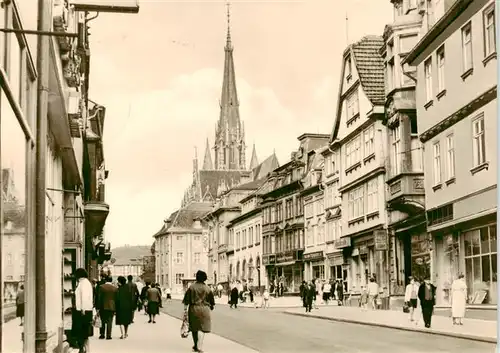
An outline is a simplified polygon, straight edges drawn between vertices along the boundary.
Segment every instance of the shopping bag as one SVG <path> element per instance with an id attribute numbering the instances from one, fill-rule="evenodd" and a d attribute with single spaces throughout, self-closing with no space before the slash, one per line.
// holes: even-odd
<path id="1" fill-rule="evenodd" d="M 403 305 L 403 312 L 405 313 L 409 313 L 410 311 L 410 310 L 409 306 L 407 302 L 406 301 Z"/>
<path id="2" fill-rule="evenodd" d="M 185 312 L 183 317 L 181 326 L 180 331 L 181 337 L 183 338 L 187 338 L 189 335 L 189 330 L 188 317 L 187 312 Z"/>
<path id="3" fill-rule="evenodd" d="M 96 328 L 101 328 L 102 324 L 101 318 L 100 317 L 98 313 L 97 312 L 94 316 L 93 321 L 93 326 Z"/>

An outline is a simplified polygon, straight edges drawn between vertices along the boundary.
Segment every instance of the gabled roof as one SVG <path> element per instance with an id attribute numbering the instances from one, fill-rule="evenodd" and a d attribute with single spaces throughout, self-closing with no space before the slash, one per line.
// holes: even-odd
<path id="1" fill-rule="evenodd" d="M 384 44 L 384 39 L 380 36 L 370 35 L 364 37 L 357 42 L 350 45 L 345 49 L 341 66 L 341 76 L 338 95 L 337 110 L 335 121 L 330 139 L 330 144 L 336 140 L 342 116 L 342 99 L 345 70 L 345 62 L 348 55 L 351 54 L 356 69 L 358 73 L 360 83 L 367 98 L 373 105 L 384 105 L 385 101 L 385 91 L 384 64 L 382 56 L 380 54 L 380 49 Z"/>
<path id="2" fill-rule="evenodd" d="M 383 105 L 385 102 L 384 62 L 382 57 L 379 53 L 380 48 L 384 45 L 384 39 L 380 36 L 372 36 L 364 36 L 361 40 L 351 45 L 351 49 L 353 56 L 355 66 L 358 73 L 362 88 L 370 102 L 375 105 Z"/>
<path id="3" fill-rule="evenodd" d="M 279 162 L 275 153 L 273 151 L 273 154 L 268 157 L 261 163 L 255 168 L 252 171 L 254 180 L 259 180 L 267 177 L 269 173 L 270 173 L 274 170 L 279 167 Z"/>
<path id="4" fill-rule="evenodd" d="M 170 230 L 177 229 L 175 230 L 184 229 L 193 229 L 193 225 L 196 219 L 200 219 L 210 211 L 212 210 L 213 205 L 209 202 L 191 202 L 185 207 L 175 211 L 168 218 L 165 222 L 163 226 L 153 237 L 157 237 L 166 234 Z"/>
<path id="5" fill-rule="evenodd" d="M 230 186 L 239 184 L 241 177 L 250 173 L 247 171 L 221 170 L 200 170 L 199 173 L 200 178 L 201 194 L 206 200 L 209 195 L 214 199 L 217 197 L 217 191 L 220 183 L 223 179 L 225 185 Z"/>

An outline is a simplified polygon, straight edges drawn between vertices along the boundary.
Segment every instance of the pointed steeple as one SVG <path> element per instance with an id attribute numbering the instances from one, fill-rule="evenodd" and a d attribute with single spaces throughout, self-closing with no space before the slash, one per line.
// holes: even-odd
<path id="1" fill-rule="evenodd" d="M 226 44 L 224 49 L 225 53 L 225 57 L 222 89 L 220 103 L 220 116 L 216 127 L 215 146 L 215 169 L 220 170 L 246 170 L 245 155 L 245 148 L 244 133 L 239 114 L 239 104 L 236 85 L 235 71 L 233 55 L 233 47 L 231 38 L 230 17 L 230 6 L 227 2 L 227 27 Z"/>
<path id="2" fill-rule="evenodd" d="M 250 165 L 250 170 L 252 170 L 257 167 L 259 163 L 258 160 L 256 150 L 255 143 L 253 144 L 253 148 L 252 155 Z"/>
<path id="3" fill-rule="evenodd" d="M 212 170 L 214 169 L 212 161 L 208 137 L 206 140 L 206 144 L 205 151 L 204 160 L 202 169 L 205 170 Z"/>

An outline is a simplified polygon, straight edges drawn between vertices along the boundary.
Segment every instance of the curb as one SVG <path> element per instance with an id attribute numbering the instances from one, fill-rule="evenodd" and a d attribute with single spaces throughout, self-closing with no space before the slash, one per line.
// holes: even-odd
<path id="1" fill-rule="evenodd" d="M 405 331 L 417 332 L 432 335 L 437 335 L 450 337 L 462 339 L 497 344 L 497 339 L 488 337 L 484 337 L 467 334 L 449 332 L 445 331 L 436 331 L 438 330 L 431 331 L 427 329 L 420 328 L 414 327 L 416 328 L 405 327 L 387 324 L 367 322 L 358 320 L 331 317 L 327 317 L 318 315 L 283 311 L 284 314 L 296 316 L 307 317 L 325 320 L 341 322 L 364 325 L 369 326 L 373 326 L 380 327 Z"/>
<path id="2" fill-rule="evenodd" d="M 14 312 L 4 315 L 3 323 L 4 321 L 4 323 L 8 323 L 8 322 L 13 320 L 16 319 L 16 313 L 14 310 Z"/>

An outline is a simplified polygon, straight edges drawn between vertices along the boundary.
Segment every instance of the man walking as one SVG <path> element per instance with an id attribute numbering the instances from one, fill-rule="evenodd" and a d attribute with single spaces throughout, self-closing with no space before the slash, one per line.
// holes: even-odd
<path id="1" fill-rule="evenodd" d="M 133 282 L 133 276 L 128 274 L 127 278 L 128 282 L 127 285 L 129 288 L 130 292 L 132 295 L 132 319 L 131 323 L 135 322 L 134 321 L 134 314 L 137 308 L 138 298 L 139 300 L 139 294 L 138 289 L 136 283 Z"/>
<path id="2" fill-rule="evenodd" d="M 106 283 L 102 284 L 99 288 L 98 293 L 98 304 L 96 309 L 98 310 L 101 319 L 101 323 L 100 334 L 99 339 L 103 339 L 112 340 L 112 330 L 113 320 L 114 314 L 116 310 L 116 298 L 118 290 L 117 287 L 112 284 L 112 277 L 110 276 L 105 279 Z"/>
<path id="3" fill-rule="evenodd" d="M 430 278 L 426 278 L 419 288 L 418 293 L 418 298 L 420 299 L 420 303 L 422 311 L 423 320 L 426 328 L 431 328 L 431 320 L 433 312 L 433 308 L 435 304 L 435 299 L 436 287 L 430 283 Z"/>

